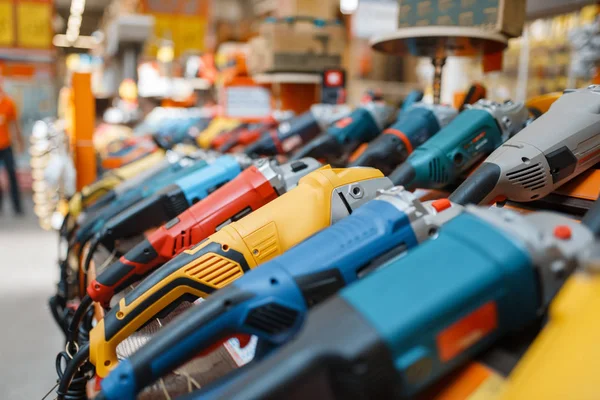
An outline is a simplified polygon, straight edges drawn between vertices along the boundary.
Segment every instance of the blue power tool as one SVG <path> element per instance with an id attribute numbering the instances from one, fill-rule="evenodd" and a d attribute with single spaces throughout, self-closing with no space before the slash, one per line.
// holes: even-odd
<path id="1" fill-rule="evenodd" d="M 279 346 L 290 340 L 299 331 L 310 308 L 324 301 L 345 286 L 354 282 L 388 260 L 436 234 L 441 225 L 459 213 L 462 207 L 451 207 L 451 203 L 444 198 L 424 205 L 411 193 L 399 187 L 381 192 L 379 196 L 334 225 L 314 235 L 277 258 L 250 272 L 184 314 L 133 355 L 131 359 L 123 361 L 102 383 L 104 397 L 108 399 L 133 399 L 140 390 L 184 363 L 200 352 L 208 349 L 228 335 L 235 333 L 244 333 L 258 336 L 262 349 Z"/>
<path id="2" fill-rule="evenodd" d="M 245 153 L 254 156 L 271 156 L 285 154 L 302 144 L 314 138 L 328 127 L 332 123 L 346 116 L 350 113 L 350 108 L 346 106 L 323 104 L 316 104 L 308 111 L 281 123 L 277 129 L 266 132 L 259 140 L 253 143 L 246 148 Z"/>
<path id="3" fill-rule="evenodd" d="M 577 264 L 577 255 L 593 244 L 594 236 L 588 228 L 566 217 L 546 212 L 535 213 L 523 216 L 508 210 L 479 208 L 469 205 L 463 213 L 442 226 L 437 237 L 424 243 L 404 256 L 390 261 L 368 276 L 310 311 L 302 330 L 292 341 L 249 368 L 243 368 L 226 383 L 210 386 L 187 399 L 262 399 L 382 399 L 411 398 L 505 336 L 535 324 L 543 314 L 554 295 Z"/>
<path id="4" fill-rule="evenodd" d="M 384 128 L 387 124 L 394 110 L 393 108 L 380 101 L 372 101 L 357 108 L 347 116 L 341 119 L 336 122 L 324 132 L 301 148 L 293 155 L 292 159 L 298 159 L 308 157 L 312 157 L 326 162 L 335 164 L 345 156 L 356 149 L 356 147 L 375 138 Z"/>

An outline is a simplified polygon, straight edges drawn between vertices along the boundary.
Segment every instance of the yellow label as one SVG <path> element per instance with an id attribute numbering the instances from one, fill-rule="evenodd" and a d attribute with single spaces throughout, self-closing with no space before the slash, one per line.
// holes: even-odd
<path id="1" fill-rule="evenodd" d="M 14 45 L 14 32 L 13 11 L 13 7 L 11 2 L 5 1 L 0 1 L 0 47 L 4 46 L 6 47 Z"/>
<path id="2" fill-rule="evenodd" d="M 39 3 L 19 2 L 17 5 L 17 35 L 19 47 L 32 48 L 47 49 L 51 47 L 52 36 L 50 23 L 52 16 L 52 5 L 47 3 Z"/>
<path id="3" fill-rule="evenodd" d="M 182 15 L 176 18 L 177 24 L 174 34 L 175 36 L 174 40 L 176 48 L 175 53 L 179 55 L 187 51 L 193 50 L 196 51 L 204 51 L 204 46 L 206 34 L 206 19 L 203 17 Z"/>

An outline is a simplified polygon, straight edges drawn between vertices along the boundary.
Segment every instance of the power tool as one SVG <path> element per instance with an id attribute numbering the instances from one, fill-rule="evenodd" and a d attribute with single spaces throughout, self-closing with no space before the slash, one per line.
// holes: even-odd
<path id="1" fill-rule="evenodd" d="M 350 114 L 350 108 L 342 105 L 317 104 L 312 106 L 310 110 L 280 124 L 277 129 L 266 132 L 260 139 L 248 146 L 245 150 L 246 154 L 255 156 L 259 155 L 270 156 L 289 153 L 292 149 L 303 143 L 307 142 L 315 137 L 324 130 L 332 123 Z"/>
<path id="2" fill-rule="evenodd" d="M 461 207 L 453 207 L 445 198 L 424 205 L 411 193 L 399 186 L 385 191 L 344 219 L 316 234 L 259 268 L 246 274 L 228 286 L 216 292 L 201 303 L 182 315 L 127 360 L 122 361 L 102 382 L 104 396 L 108 399 L 134 399 L 140 390 L 187 361 L 231 333 L 244 333 L 259 336 L 263 350 L 265 341 L 270 346 L 281 345 L 290 340 L 300 329 L 309 309 L 321 303 L 343 288 L 374 270 L 386 260 L 403 253 L 437 233 L 441 225 L 460 213 Z"/>
<path id="3" fill-rule="evenodd" d="M 597 342 L 600 335 L 600 322 L 596 317 L 600 304 L 600 243 L 597 239 L 595 244 L 580 255 L 578 268 L 575 274 L 567 281 L 550 306 L 549 313 L 549 320 L 538 337 L 530 347 L 510 376 L 507 387 L 500 399 L 504 400 L 519 399 L 541 399 L 554 400 L 571 398 L 581 400 L 592 400 L 598 396 L 598 384 L 597 373 L 600 369 L 600 348 Z M 600 238 L 600 201 L 596 201 L 581 222 Z"/>
<path id="4" fill-rule="evenodd" d="M 216 117 L 209 123 L 208 127 L 201 132 L 196 139 L 198 146 L 205 149 L 209 149 L 212 141 L 223 132 L 236 128 L 237 126 L 241 124 L 241 121 L 234 119 L 227 118 L 221 117 Z"/>
<path id="5" fill-rule="evenodd" d="M 69 213 L 72 217 L 77 218 L 82 209 L 91 205 L 112 189 L 122 182 L 132 178 L 142 172 L 163 161 L 165 154 L 163 151 L 157 151 L 143 158 L 121 168 L 108 172 L 101 179 L 94 183 L 85 187 L 79 192 L 73 196 L 69 203 Z"/>
<path id="6" fill-rule="evenodd" d="M 116 346 L 123 340 L 161 312 L 167 312 L 182 301 L 204 297 L 225 286 L 252 269 L 282 253 L 308 237 L 350 214 L 359 206 L 374 198 L 378 190 L 390 188 L 392 183 L 377 170 L 368 168 L 333 169 L 327 165 L 300 179 L 297 187 L 241 219 L 225 226 L 195 246 L 183 252 L 150 275 L 106 314 L 90 333 L 90 360 L 96 367 L 97 374 L 103 378 L 117 365 Z"/>
<path id="7" fill-rule="evenodd" d="M 400 114 L 409 110 L 413 105 L 422 101 L 424 94 L 422 90 L 412 90 L 404 99 L 401 105 L 399 113 L 401 113 Z"/>
<path id="8" fill-rule="evenodd" d="M 411 153 L 449 123 L 457 115 L 457 111 L 447 105 L 430 105 L 423 103 L 416 103 L 406 111 L 401 112 L 396 122 L 383 131 L 381 135 L 371 142 L 368 146 L 349 166 L 369 166 L 380 169 L 384 174 L 388 175 L 404 162 Z"/>
<path id="9" fill-rule="evenodd" d="M 369 141 L 375 138 L 384 129 L 393 113 L 394 109 L 381 101 L 372 101 L 358 107 L 347 116 L 338 120 L 324 132 L 295 152 L 292 159 L 296 159 L 304 157 L 312 157 L 326 161 L 324 162 L 334 163 L 342 158 L 361 144 Z"/>
<path id="10" fill-rule="evenodd" d="M 91 242 L 83 270 L 86 271 L 96 248 L 101 244 L 106 248 L 110 250 L 114 249 L 116 240 L 136 236 L 153 227 L 157 227 L 177 216 L 240 174 L 251 163 L 249 159 L 240 155 L 236 157 L 228 154 L 220 157 L 209 165 L 180 178 L 159 190 L 152 195 L 140 201 L 108 220 L 96 234 Z"/>
<path id="11" fill-rule="evenodd" d="M 217 157 L 216 153 L 203 150 L 197 150 L 190 153 L 168 150 L 163 159 L 137 174 L 121 182 L 110 191 L 105 194 L 92 204 L 84 209 L 85 213 L 93 213 L 110 204 L 118 198 L 130 190 L 134 190 L 139 186 L 147 184 L 151 180 L 160 179 L 162 173 L 168 173 L 169 168 L 180 168 L 180 166 L 171 167 L 171 165 L 179 163 L 183 166 L 190 164 L 195 160 L 203 160 L 207 162 L 213 162 Z"/>
<path id="12" fill-rule="evenodd" d="M 235 129 L 227 133 L 224 133 L 218 136 L 213 140 L 212 145 L 216 150 L 223 153 L 228 152 L 238 146 L 246 146 L 258 140 L 261 136 L 267 132 L 277 128 L 280 123 L 293 117 L 294 113 L 290 111 L 285 112 L 279 112 L 265 120 L 259 123 L 249 125 L 243 129 Z"/>
<path id="13" fill-rule="evenodd" d="M 537 324 L 553 296 L 576 265 L 576 256 L 594 242 L 591 230 L 567 217 L 547 212 L 532 213 L 524 216 L 505 209 L 467 206 L 465 211 L 442 226 L 436 238 L 425 242 L 402 257 L 397 257 L 311 311 L 300 333 L 290 342 L 246 370 L 242 369 L 227 382 L 199 392 L 192 398 L 249 399 L 307 398 L 372 399 L 411 398 L 505 336 Z"/>
<path id="14" fill-rule="evenodd" d="M 187 159 L 171 165 L 168 169 L 161 172 L 159 177 L 156 178 L 144 185 L 128 191 L 121 196 L 106 207 L 100 209 L 93 213 L 87 213 L 77 229 L 70 247 L 73 248 L 79 246 L 80 250 L 96 233 L 100 231 L 107 221 L 121 212 L 134 205 L 145 198 L 151 197 L 155 193 L 177 180 L 204 168 L 208 165 L 205 160 L 191 161 Z"/>
<path id="15" fill-rule="evenodd" d="M 528 202 L 544 197 L 566 182 L 593 166 L 600 161 L 600 86 L 593 85 L 584 89 L 568 91 L 551 105 L 549 110 L 491 154 L 479 168 L 461 184 L 451 197 L 452 201 L 462 204 L 489 204 L 500 198 L 520 202 Z"/>
<path id="16" fill-rule="evenodd" d="M 415 188 L 441 188 L 452 183 L 464 172 L 488 155 L 510 137 L 522 129 L 529 117 L 526 107 L 521 103 L 506 102 L 501 104 L 486 100 L 481 100 L 470 106 L 430 139 L 420 146 L 390 175 L 390 179 L 397 185 L 402 185 L 410 189 Z"/>
<path id="17" fill-rule="evenodd" d="M 235 178 L 158 229 L 124 255 L 116 262 L 108 266 L 88 287 L 87 292 L 93 301 L 102 303 L 107 307 L 114 293 L 120 291 L 188 248 L 198 243 L 229 223 L 240 219 L 287 192 L 298 184 L 299 179 L 320 167 L 320 163 L 313 159 L 307 158 L 279 165 L 276 161 L 260 159 Z"/>
<path id="18" fill-rule="evenodd" d="M 544 113 L 548 111 L 550 107 L 556 100 L 562 96 L 563 92 L 551 92 L 543 95 L 535 96 L 527 100 L 526 105 L 531 114 L 533 114 L 536 118 L 540 116 Z"/>
<path id="19" fill-rule="evenodd" d="M 462 103 L 458 109 L 460 113 L 465 110 L 469 104 L 473 104 L 482 99 L 486 99 L 487 91 L 486 87 L 478 83 L 474 83 L 468 90 L 465 95 L 465 97 Z"/>

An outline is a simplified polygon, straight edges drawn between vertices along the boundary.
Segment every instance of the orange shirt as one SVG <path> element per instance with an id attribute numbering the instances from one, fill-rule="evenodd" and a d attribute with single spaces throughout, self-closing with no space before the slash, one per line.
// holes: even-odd
<path id="1" fill-rule="evenodd" d="M 10 146 L 11 142 L 11 137 L 9 127 L 10 123 L 16 120 L 17 116 L 16 112 L 16 108 L 12 100 L 7 96 L 5 95 L 0 98 L 0 149 L 4 149 Z"/>

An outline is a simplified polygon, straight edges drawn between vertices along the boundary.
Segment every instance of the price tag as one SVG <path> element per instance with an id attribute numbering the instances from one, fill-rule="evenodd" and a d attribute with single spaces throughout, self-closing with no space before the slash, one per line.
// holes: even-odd
<path id="1" fill-rule="evenodd" d="M 14 32 L 13 11 L 13 7 L 12 2 L 8 1 L 0 1 L 0 47 L 8 47 L 14 45 Z"/>
<path id="2" fill-rule="evenodd" d="M 17 5 L 17 42 L 19 47 L 30 48 L 47 49 L 51 47 L 52 39 L 51 25 L 52 13 L 52 5 L 47 3 L 19 2 Z"/>

